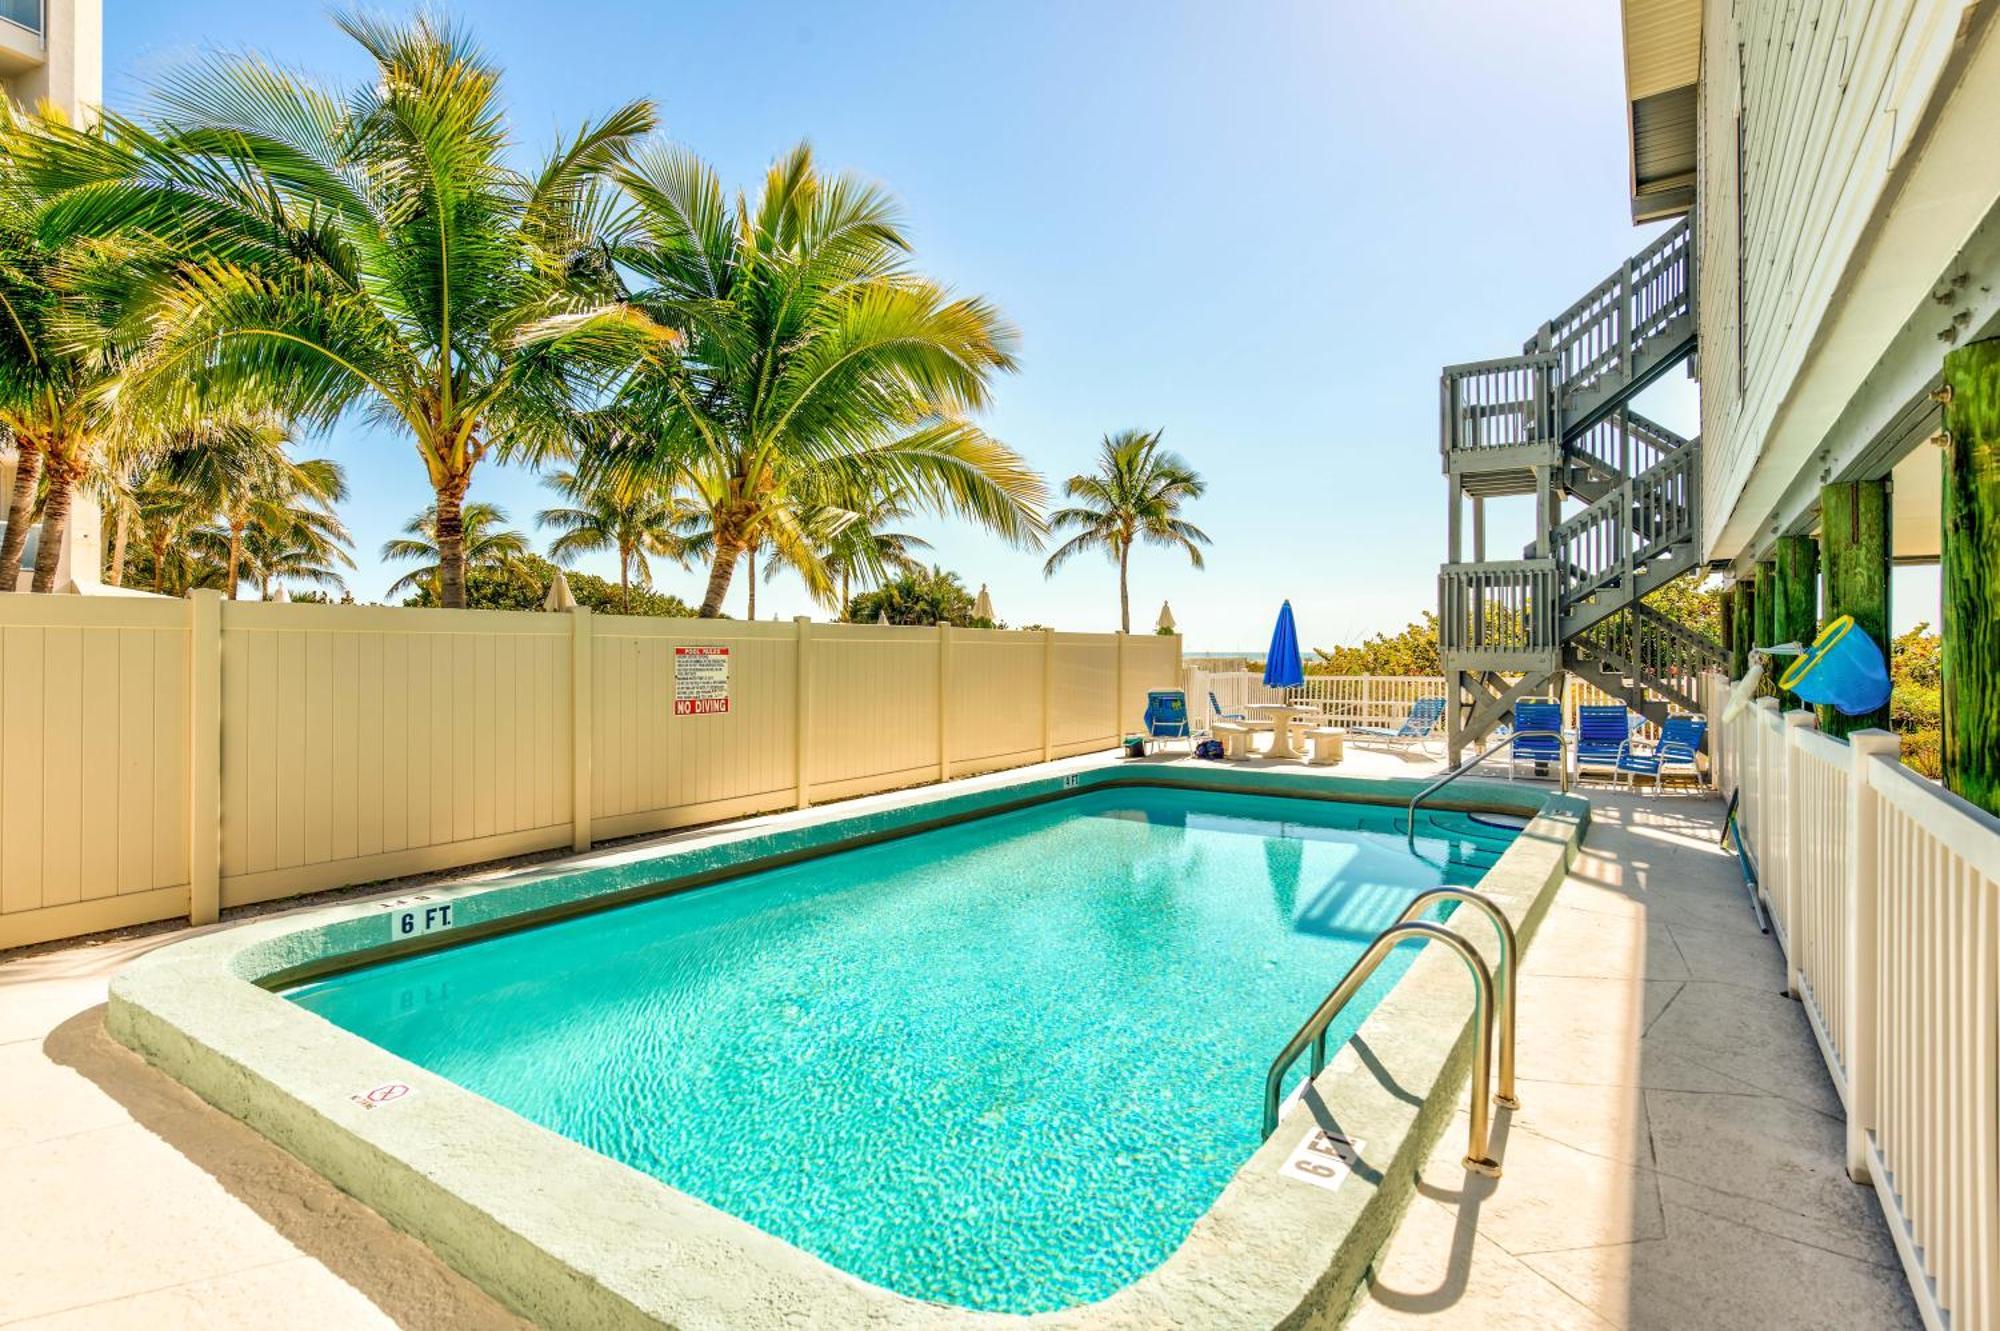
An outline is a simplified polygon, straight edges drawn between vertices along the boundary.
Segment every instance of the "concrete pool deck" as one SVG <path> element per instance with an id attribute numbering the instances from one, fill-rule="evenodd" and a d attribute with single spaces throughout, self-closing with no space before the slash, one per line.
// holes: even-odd
<path id="1" fill-rule="evenodd" d="M 1731 857 L 1714 850 L 1714 801 L 1634 796 L 1591 788 L 1596 825 L 1527 959 L 1521 996 L 1522 1110 L 1495 1125 L 1505 1178 L 1467 1187 L 1457 1132 L 1448 1130 L 1352 1324 L 1507 1325 L 1917 1325 L 1871 1192 L 1846 1182 L 1832 1097 L 1799 1008 L 1776 993 L 1776 949 L 1751 923 Z M 131 959 L 190 930 L 37 953 L 0 966 L 0 1192 L 0 1326 L 520 1326 L 518 1321 L 428 1252 L 243 1125 L 208 1107 L 105 1036 L 102 1020 L 106 978 Z M 1423 765 L 1359 751 L 1340 770 L 1343 775 L 1409 776 Z"/>

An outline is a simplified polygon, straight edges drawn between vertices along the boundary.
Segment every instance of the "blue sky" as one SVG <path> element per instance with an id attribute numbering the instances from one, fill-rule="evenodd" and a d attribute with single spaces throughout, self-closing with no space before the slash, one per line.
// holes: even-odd
<path id="1" fill-rule="evenodd" d="M 1292 598 L 1305 642 L 1327 645 L 1398 627 L 1432 604 L 1445 520 L 1434 406 L 1439 365 L 1506 353 L 1651 235 L 1628 222 L 1617 6 L 1593 0 L 1515 6 L 1293 2 L 1235 6 L 1154 3 L 676 3 L 671 0 L 462 0 L 451 6 L 507 71 L 506 92 L 525 159 L 582 119 L 636 96 L 655 100 L 665 132 L 707 156 L 732 184 L 753 185 L 776 152 L 809 137 L 825 163 L 875 177 L 902 199 L 922 267 L 957 287 L 992 297 L 1023 331 L 1022 371 L 1000 382 L 987 424 L 1056 482 L 1086 465 L 1102 433 L 1128 426 L 1158 428 L 1211 482 L 1191 516 L 1216 539 L 1205 573 L 1169 551 L 1141 550 L 1132 561 L 1136 629 L 1169 597 L 1192 652 L 1261 645 L 1280 598 Z M 258 49 L 286 64 L 345 81 L 364 67 L 321 8 L 294 0 L 105 0 L 107 101 L 130 108 L 150 76 L 213 49 Z M 990 588 L 1001 618 L 1078 630 L 1116 627 L 1115 573 L 1108 563 L 1077 562 L 1045 581 L 1040 560 L 960 524 L 924 521 L 939 562 Z M 429 497 L 408 440 L 353 420 L 322 443 L 351 473 L 359 599 L 378 599 L 394 576 L 373 551 Z M 485 468 L 472 496 L 501 503 L 524 529 L 549 498 L 530 474 Z M 1694 387 L 1671 376 L 1647 407 L 1668 425 L 1694 430 Z M 813 612 L 795 580 L 760 589 L 759 616 Z M 1496 551 L 1529 539 L 1525 503 L 1495 515 Z M 661 569 L 659 586 L 696 600 L 699 575 Z M 744 613 L 740 576 L 728 610 Z"/>

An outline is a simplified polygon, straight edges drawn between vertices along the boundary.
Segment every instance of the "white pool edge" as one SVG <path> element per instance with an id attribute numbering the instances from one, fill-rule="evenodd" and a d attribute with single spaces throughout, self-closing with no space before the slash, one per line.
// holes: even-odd
<path id="1" fill-rule="evenodd" d="M 1312 1112 L 1295 1112 L 1242 1168 L 1165 1263 L 1102 1302 L 1024 1318 L 924 1303 L 868 1284 L 738 1219 L 529 1121 L 330 1024 L 254 982 L 386 927 L 384 903 L 373 900 L 249 923 L 163 948 L 116 977 L 106 1021 L 113 1035 L 219 1108 L 243 1120 L 416 1237 L 511 1308 L 542 1324 L 747 1331 L 805 1326 L 1138 1328 L 1172 1324 L 1253 1328 L 1336 1325 L 1408 1199 L 1418 1166 L 1462 1099 L 1472 1001 L 1463 966 L 1434 949 L 1419 958 L 1361 1027 L 1375 1069 L 1346 1048 L 1316 1084 Z M 1088 760 L 771 817 L 618 852 L 588 855 L 485 882 L 421 889 L 470 917 L 490 907 L 507 916 L 542 907 L 576 871 L 624 865 L 641 874 L 677 859 L 789 834 L 820 838 L 878 820 L 906 822 L 950 805 L 1043 795 L 1069 778 L 1087 786 L 1133 777 L 1135 767 Z M 1580 799 L 1467 782 L 1462 799 L 1540 811 L 1480 884 L 1514 922 L 1525 946 L 1580 843 L 1588 808 Z M 1280 1177 L 1278 1171 L 1319 1115 L 1366 1144 L 1360 1168 L 1335 1192 Z M 1239 783 L 1239 771 L 1173 766 L 1135 770 L 1203 784 L 1404 798 L 1419 785 L 1272 772 Z M 413 1093 L 371 1109 L 352 1097 L 393 1082 Z M 1254 1115 L 1260 1087 L 1243 1087 L 1246 1115 Z"/>

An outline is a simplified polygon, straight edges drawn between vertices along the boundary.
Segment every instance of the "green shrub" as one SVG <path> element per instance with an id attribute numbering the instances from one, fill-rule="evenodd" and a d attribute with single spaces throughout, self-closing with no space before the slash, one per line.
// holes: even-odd
<path id="1" fill-rule="evenodd" d="M 1935 780 L 1942 778 L 1942 735 L 1940 730 L 1907 731 L 1900 734 L 1902 760 L 1905 765 L 1922 776 Z"/>

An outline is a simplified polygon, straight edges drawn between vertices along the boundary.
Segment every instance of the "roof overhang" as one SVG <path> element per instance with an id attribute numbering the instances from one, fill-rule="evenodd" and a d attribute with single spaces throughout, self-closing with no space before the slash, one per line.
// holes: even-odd
<path id="1" fill-rule="evenodd" d="M 1636 224 L 1677 216 L 1692 210 L 1696 186 L 1697 92 L 1700 70 L 1701 0 L 1621 0 L 1632 215 Z"/>

